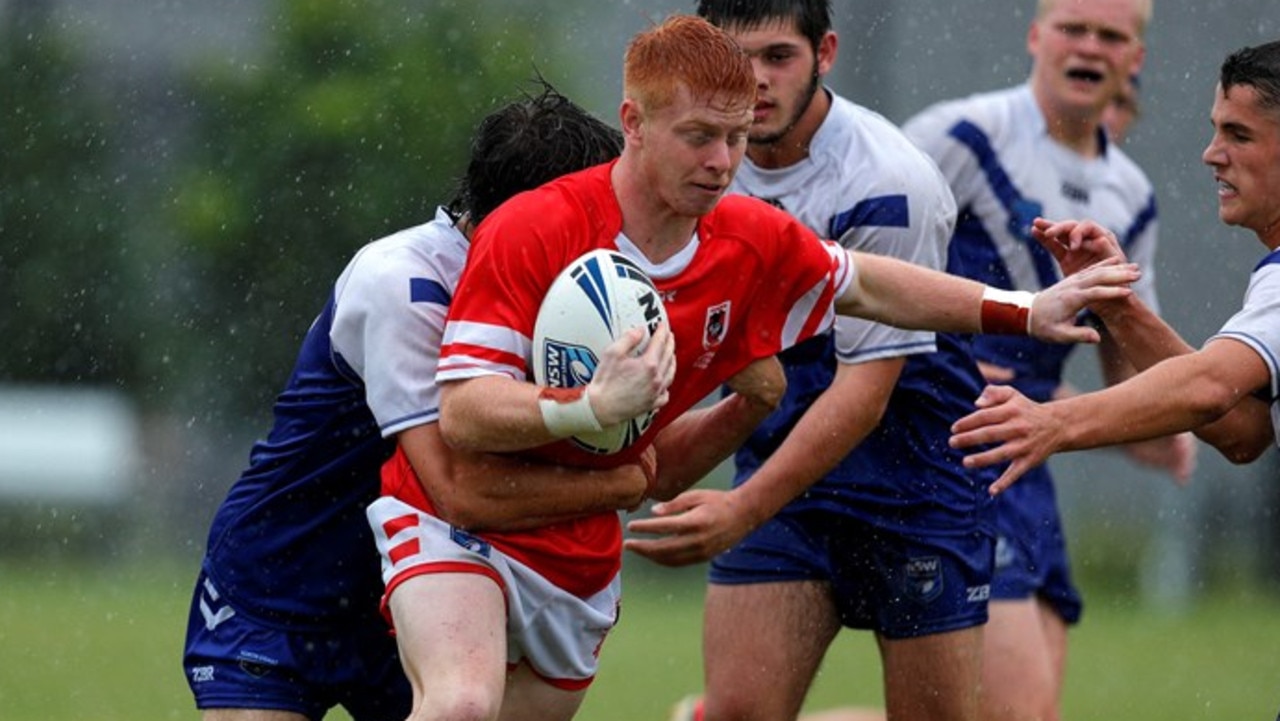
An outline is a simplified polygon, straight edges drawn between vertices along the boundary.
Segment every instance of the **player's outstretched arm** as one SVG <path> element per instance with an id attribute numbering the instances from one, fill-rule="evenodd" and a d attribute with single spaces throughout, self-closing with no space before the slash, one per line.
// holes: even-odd
<path id="1" fill-rule="evenodd" d="M 1008 386 L 988 386 L 977 402 L 978 410 L 953 424 L 951 446 L 958 448 L 993 445 L 966 457 L 966 467 L 981 467 L 1009 461 L 1009 467 L 990 489 L 994 494 L 1006 488 L 1029 469 L 1044 462 L 1053 453 L 1127 443 L 1190 430 L 1197 431 L 1229 414 L 1255 388 L 1263 387 L 1269 378 L 1263 361 L 1244 344 L 1221 339 L 1207 345 L 1204 350 L 1166 360 L 1124 382 L 1099 391 L 1037 405 Z M 1260 438 L 1270 422 L 1249 431 L 1248 438 Z M 1242 414 L 1234 423 L 1253 416 Z"/>
<path id="2" fill-rule="evenodd" d="M 511 456 L 460 451 L 450 448 L 441 437 L 438 424 L 430 423 L 408 429 L 398 434 L 397 440 L 441 518 L 453 525 L 472 531 L 513 531 L 529 529 L 597 513 L 632 509 L 641 503 L 653 479 L 653 453 L 640 462 L 605 470 L 587 470 L 522 460 Z"/>
<path id="3" fill-rule="evenodd" d="M 446 441 L 456 448 L 475 451 L 510 452 L 539 446 L 582 432 L 598 430 L 664 406 L 668 399 L 668 389 L 675 375 L 674 341 L 666 324 L 659 325 L 643 353 L 633 354 L 645 336 L 643 329 L 633 328 L 604 350 L 599 367 L 587 386 L 574 389 L 550 389 L 504 376 L 490 375 L 441 383 L 441 431 Z"/>
<path id="4" fill-rule="evenodd" d="M 1029 334 L 1050 342 L 1096 342 L 1100 339 L 1094 329 L 1075 324 L 1076 314 L 1090 304 L 1123 298 L 1131 294 L 1128 285 L 1141 277 L 1137 266 L 1110 259 L 1083 270 L 1036 294 L 997 290 L 968 279 L 915 265 L 889 257 L 854 252 L 855 280 L 836 301 L 836 311 L 905 328 L 967 333 Z"/>

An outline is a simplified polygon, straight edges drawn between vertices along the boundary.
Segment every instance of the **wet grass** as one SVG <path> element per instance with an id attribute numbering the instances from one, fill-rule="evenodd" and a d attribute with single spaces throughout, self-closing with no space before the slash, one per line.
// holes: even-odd
<path id="1" fill-rule="evenodd" d="M 180 670 L 181 643 L 193 564 L 145 563 L 13 564 L 0 562 L 0 717 L 10 721 L 198 719 Z M 1071 719 L 1272 719 L 1280 708 L 1280 600 L 1251 591 L 1211 593 L 1184 614 L 1160 614 L 1145 610 L 1128 596 L 1089 592 L 1086 621 L 1073 634 L 1064 716 Z M 664 720 L 673 701 L 701 687 L 698 652 L 702 589 L 700 573 L 672 573 L 643 568 L 628 570 L 628 588 L 622 621 L 604 648 L 601 673 L 579 717 L 593 721 Z M 811 709 L 850 704 L 880 705 L 880 666 L 869 634 L 846 633 L 838 641 L 811 696 Z"/>

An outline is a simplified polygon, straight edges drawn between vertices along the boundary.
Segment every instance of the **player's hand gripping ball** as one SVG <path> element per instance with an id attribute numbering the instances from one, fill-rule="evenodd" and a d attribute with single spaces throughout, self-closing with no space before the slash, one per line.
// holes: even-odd
<path id="1" fill-rule="evenodd" d="M 544 297 L 536 320 L 533 339 L 533 367 L 535 383 L 549 387 L 570 388 L 587 385 L 593 377 L 603 350 L 631 328 L 645 328 L 645 337 L 635 350 L 642 353 L 658 323 L 666 322 L 667 314 L 655 286 L 647 274 L 620 252 L 598 248 L 575 260 L 558 275 Z M 629 446 L 647 430 L 656 415 L 655 410 L 638 417 L 592 432 L 571 436 L 570 441 L 592 453 L 611 454 Z"/>

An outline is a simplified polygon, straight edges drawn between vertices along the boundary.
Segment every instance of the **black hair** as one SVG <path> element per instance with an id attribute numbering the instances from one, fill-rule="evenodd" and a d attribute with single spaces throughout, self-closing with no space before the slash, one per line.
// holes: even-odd
<path id="1" fill-rule="evenodd" d="M 621 153 L 623 142 L 621 133 L 598 119 L 561 94 L 549 83 L 539 77 L 534 81 L 541 87 L 537 94 L 528 93 L 490 113 L 480 122 L 473 137 L 469 164 L 448 207 L 455 219 L 465 214 L 476 225 L 502 203 L 517 193 L 537 187 L 563 175 L 612 160 Z"/>
<path id="2" fill-rule="evenodd" d="M 830 0 L 698 0 L 696 13 L 718 27 L 730 30 L 752 27 L 773 21 L 784 20 L 794 20 L 799 32 L 810 41 L 811 46 L 816 50 L 823 36 L 832 29 Z"/>
<path id="3" fill-rule="evenodd" d="M 1263 108 L 1275 110 L 1280 107 L 1280 41 L 1273 41 L 1262 45 L 1242 48 L 1227 57 L 1221 67 L 1219 81 L 1224 94 L 1234 86 L 1245 85 L 1253 87 L 1257 93 L 1259 105 Z"/>

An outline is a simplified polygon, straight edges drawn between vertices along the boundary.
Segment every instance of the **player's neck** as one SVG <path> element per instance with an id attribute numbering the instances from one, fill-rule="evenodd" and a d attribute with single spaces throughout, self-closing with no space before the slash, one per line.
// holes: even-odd
<path id="1" fill-rule="evenodd" d="M 688 245 L 695 233 L 698 218 L 678 214 L 649 188 L 645 187 L 641 178 L 629 164 L 629 158 L 625 154 L 614 166 L 611 178 L 615 196 L 619 204 L 622 218 L 622 232 L 653 264 L 660 264 L 678 253 Z"/>
<path id="2" fill-rule="evenodd" d="M 1066 109 L 1058 106 L 1049 98 L 1042 97 L 1037 88 L 1036 93 L 1036 101 L 1045 122 L 1047 132 L 1055 141 L 1082 156 L 1089 158 L 1097 157 L 1102 151 L 1099 136 L 1099 129 L 1101 125 L 1101 109 L 1085 111 L 1080 109 Z"/>
<path id="3" fill-rule="evenodd" d="M 1273 252 L 1280 249 L 1280 219 L 1277 219 L 1268 226 L 1257 231 L 1257 235 L 1259 239 L 1269 251 Z"/>

